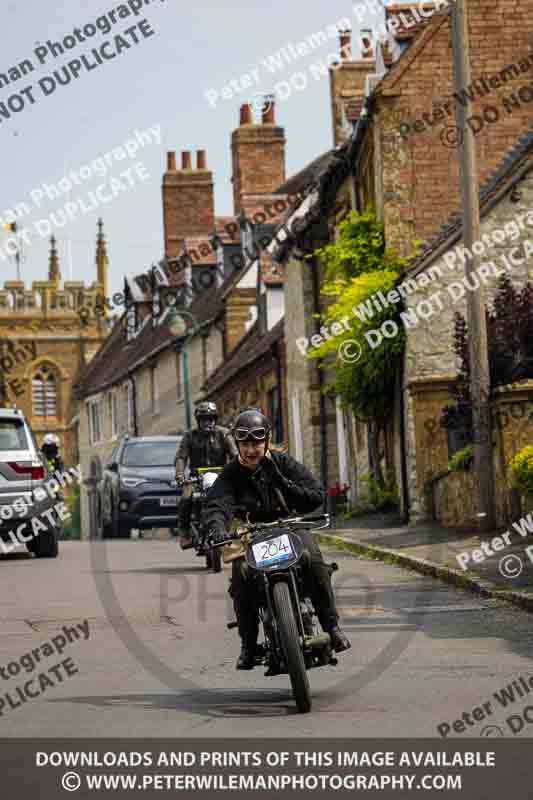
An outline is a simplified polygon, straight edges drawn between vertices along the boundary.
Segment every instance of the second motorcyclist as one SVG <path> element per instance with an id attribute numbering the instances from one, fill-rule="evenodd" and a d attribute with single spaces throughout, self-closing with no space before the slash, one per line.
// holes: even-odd
<path id="1" fill-rule="evenodd" d="M 187 464 L 192 475 L 199 467 L 222 467 L 229 461 L 237 456 L 237 450 L 228 429 L 217 425 L 218 413 L 216 403 L 204 401 L 199 403 L 195 410 L 195 417 L 198 428 L 185 432 L 176 456 L 176 479 L 179 484 L 183 482 L 185 470 Z M 192 547 L 192 541 L 189 530 L 192 499 L 185 496 L 180 501 L 178 512 L 178 533 L 182 550 Z"/>
<path id="2" fill-rule="evenodd" d="M 217 542 L 225 541 L 235 512 L 247 512 L 251 522 L 271 522 L 277 519 L 316 510 L 324 501 L 324 489 L 304 466 L 286 454 L 271 451 L 269 447 L 271 423 L 258 409 L 247 409 L 238 416 L 232 430 L 239 452 L 238 458 L 225 467 L 208 493 L 204 509 L 204 524 L 210 538 Z M 338 625 L 338 616 L 329 572 L 316 539 L 308 531 L 299 531 L 299 535 L 310 555 L 310 591 L 313 604 L 322 628 L 330 634 L 333 648 L 337 653 L 352 646 Z M 250 669 L 254 668 L 259 625 L 254 583 L 241 569 L 242 559 L 234 559 L 232 565 L 232 593 L 242 647 L 236 669 Z"/>

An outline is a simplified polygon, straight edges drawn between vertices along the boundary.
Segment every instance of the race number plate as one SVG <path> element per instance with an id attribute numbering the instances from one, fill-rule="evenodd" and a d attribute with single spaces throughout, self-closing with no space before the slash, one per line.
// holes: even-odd
<path id="1" fill-rule="evenodd" d="M 291 558 L 294 553 L 291 543 L 290 538 L 286 533 L 278 537 L 270 539 L 252 546 L 253 555 L 257 566 L 267 566 L 281 562 Z"/>

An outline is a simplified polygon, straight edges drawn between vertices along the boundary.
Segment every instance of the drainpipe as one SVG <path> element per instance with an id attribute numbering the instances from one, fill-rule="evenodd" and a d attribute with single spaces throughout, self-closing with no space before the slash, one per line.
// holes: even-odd
<path id="1" fill-rule="evenodd" d="M 319 367 L 320 360 L 317 364 L 318 381 L 319 385 L 320 421 L 321 462 L 321 481 L 326 490 L 326 496 L 324 502 L 324 511 L 328 511 L 329 497 L 327 493 L 328 484 L 329 480 L 328 475 L 328 460 L 327 456 L 328 448 L 328 442 L 326 416 L 326 399 L 323 393 L 324 381 L 323 371 Z M 317 264 L 314 258 L 310 263 L 312 276 L 313 296 L 313 310 L 314 314 L 320 313 L 320 300 L 319 302 L 320 291 Z M 315 331 L 319 333 L 319 324 L 317 319 Z"/>
<path id="2" fill-rule="evenodd" d="M 128 375 L 132 388 L 132 402 L 133 418 L 134 436 L 137 437 L 139 436 L 138 427 L 137 402 L 137 391 L 135 378 L 133 372 Z"/>
<path id="3" fill-rule="evenodd" d="M 403 510 L 404 521 L 408 523 L 410 514 L 410 501 L 408 488 L 407 465 L 406 435 L 405 416 L 406 407 L 404 393 L 405 354 L 404 352 L 398 372 L 397 383 L 397 389 L 400 395 L 400 463 L 402 488 Z"/>

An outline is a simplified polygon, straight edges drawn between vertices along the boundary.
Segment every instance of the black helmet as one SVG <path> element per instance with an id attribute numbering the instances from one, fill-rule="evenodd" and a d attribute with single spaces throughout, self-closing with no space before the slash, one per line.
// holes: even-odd
<path id="1" fill-rule="evenodd" d="M 216 403 L 208 401 L 204 401 L 199 403 L 195 410 L 194 414 L 197 421 L 199 417 L 213 417 L 218 418 L 218 413 Z"/>
<path id="2" fill-rule="evenodd" d="M 268 442 L 271 430 L 271 424 L 267 417 L 257 408 L 249 408 L 241 412 L 236 419 L 232 428 L 232 433 L 236 442 L 251 441 L 261 441 L 266 440 L 268 447 Z"/>

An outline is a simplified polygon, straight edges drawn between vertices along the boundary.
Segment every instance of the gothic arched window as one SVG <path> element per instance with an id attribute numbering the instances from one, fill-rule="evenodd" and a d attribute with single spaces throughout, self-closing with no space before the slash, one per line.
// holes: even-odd
<path id="1" fill-rule="evenodd" d="M 57 382 L 55 374 L 49 366 L 42 365 L 32 379 L 33 413 L 34 417 L 46 418 L 57 417 Z"/>

